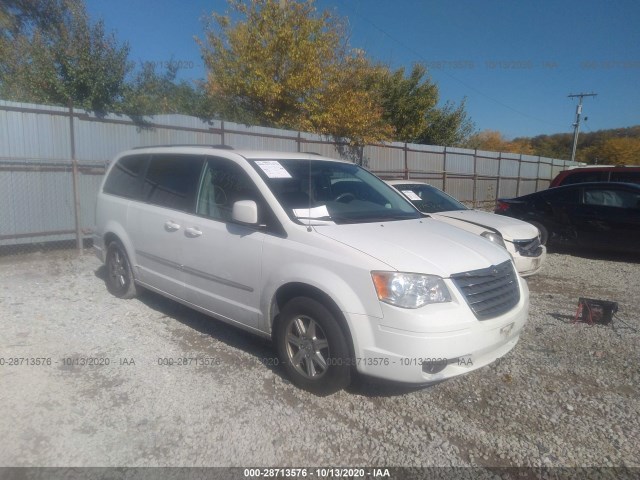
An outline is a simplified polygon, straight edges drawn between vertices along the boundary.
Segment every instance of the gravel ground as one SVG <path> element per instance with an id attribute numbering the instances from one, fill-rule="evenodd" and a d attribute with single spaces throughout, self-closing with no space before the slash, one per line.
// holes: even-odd
<path id="1" fill-rule="evenodd" d="M 321 399 L 293 387 L 271 363 L 274 353 L 269 343 L 150 293 L 129 302 L 109 296 L 102 279 L 104 271 L 95 257 L 61 252 L 0 258 L 0 362 L 0 466 L 456 466 L 511 467 L 640 466 L 639 338 L 640 324 L 640 263 L 551 253 L 541 273 L 529 279 L 531 294 L 530 319 L 517 347 L 503 359 L 475 372 L 426 388 L 413 389 L 362 379 L 347 390 Z M 612 325 L 572 324 L 579 296 L 619 301 L 619 319 Z M 158 358 L 208 358 L 211 365 L 159 366 Z M 82 358 L 95 358 L 109 365 L 81 365 Z M 21 365 L 9 365 L 12 358 L 25 359 Z"/>

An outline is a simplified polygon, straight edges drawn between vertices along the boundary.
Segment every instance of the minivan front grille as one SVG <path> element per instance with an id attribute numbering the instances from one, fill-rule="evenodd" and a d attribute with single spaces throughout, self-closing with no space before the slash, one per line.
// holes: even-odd
<path id="1" fill-rule="evenodd" d="M 507 261 L 496 266 L 452 275 L 451 279 L 464 296 L 472 311 L 479 320 L 485 320 L 494 318 L 510 310 L 519 302 L 520 296 L 519 283 L 511 261 Z"/>

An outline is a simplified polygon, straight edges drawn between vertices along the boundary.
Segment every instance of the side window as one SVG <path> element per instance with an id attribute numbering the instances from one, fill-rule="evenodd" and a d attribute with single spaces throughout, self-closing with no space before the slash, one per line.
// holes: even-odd
<path id="1" fill-rule="evenodd" d="M 266 212 L 266 205 L 253 181 L 241 167 L 231 160 L 210 157 L 207 161 L 198 196 L 197 209 L 198 214 L 217 220 L 228 222 L 232 220 L 232 213 L 233 203 L 240 200 L 253 200 L 258 204 L 259 218 L 259 223 L 265 223 L 263 218 Z"/>
<path id="2" fill-rule="evenodd" d="M 148 156 L 144 155 L 133 155 L 135 156 L 121 157 L 111 170 L 105 183 L 103 191 L 106 193 L 124 197 L 137 199 L 141 197 L 142 187 L 141 178 Z"/>
<path id="3" fill-rule="evenodd" d="M 150 203 L 170 208 L 189 212 L 193 212 L 203 161 L 202 157 L 183 155 L 158 155 L 152 157 L 144 182 L 143 190 L 145 199 Z"/>
<path id="4" fill-rule="evenodd" d="M 579 188 L 575 188 L 571 188 L 561 189 L 551 189 L 546 192 L 543 196 L 544 200 L 552 204 L 577 204 L 579 201 Z"/>
<path id="5" fill-rule="evenodd" d="M 584 195 L 584 203 L 587 205 L 593 205 L 614 207 L 623 208 L 638 208 L 640 199 L 640 195 L 632 191 L 609 189 L 602 188 L 604 189 L 586 189 Z"/>

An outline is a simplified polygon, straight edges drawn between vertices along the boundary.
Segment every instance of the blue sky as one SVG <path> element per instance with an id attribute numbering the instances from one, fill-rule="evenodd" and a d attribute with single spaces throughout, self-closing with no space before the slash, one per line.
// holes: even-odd
<path id="1" fill-rule="evenodd" d="M 466 97 L 468 112 L 478 130 L 498 130 L 509 138 L 573 131 L 576 100 L 567 97 L 570 93 L 595 92 L 599 96 L 584 99 L 582 131 L 640 125 L 640 0 L 449 0 L 315 0 L 318 10 L 328 9 L 348 20 L 351 47 L 365 50 L 370 58 L 396 68 L 422 61 L 439 87 L 441 101 L 459 102 Z M 138 63 L 178 61 L 183 67 L 180 78 L 191 80 L 206 77 L 206 72 L 194 37 L 203 38 L 202 16 L 215 11 L 223 14 L 228 8 L 225 0 L 85 0 L 92 19 L 104 19 L 108 31 L 130 44 L 132 60 Z"/>

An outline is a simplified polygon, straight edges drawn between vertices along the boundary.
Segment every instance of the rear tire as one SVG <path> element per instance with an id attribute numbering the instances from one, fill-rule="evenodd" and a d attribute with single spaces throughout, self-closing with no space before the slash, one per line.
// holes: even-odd
<path id="1" fill-rule="evenodd" d="M 105 263 L 106 269 L 106 285 L 109 292 L 118 298 L 127 299 L 131 299 L 138 295 L 138 289 L 136 285 L 132 270 L 131 265 L 124 247 L 120 241 L 116 240 L 108 244 Z"/>
<path id="2" fill-rule="evenodd" d="M 285 304 L 275 327 L 274 338 L 280 360 L 293 384 L 312 393 L 319 395 L 328 395 L 347 387 L 351 382 L 351 361 L 348 345 L 344 334 L 338 322 L 330 311 L 318 301 L 305 297 L 296 297 Z"/>

